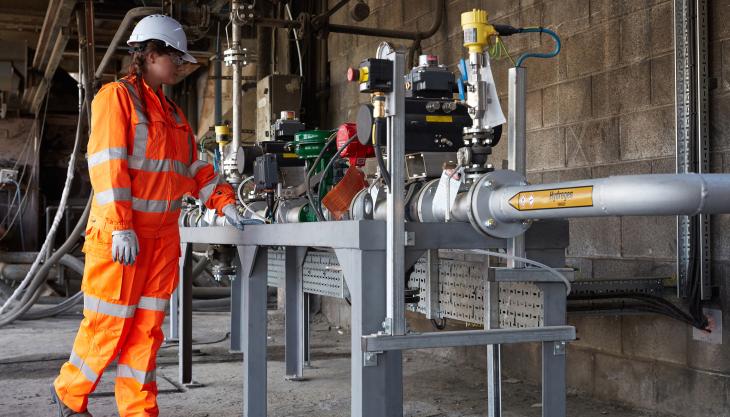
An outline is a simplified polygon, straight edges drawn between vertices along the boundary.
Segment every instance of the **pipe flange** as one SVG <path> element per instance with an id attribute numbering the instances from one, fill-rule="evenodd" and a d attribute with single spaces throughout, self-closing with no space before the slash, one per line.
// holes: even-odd
<path id="1" fill-rule="evenodd" d="M 527 184 L 525 177 L 515 171 L 509 170 L 498 170 L 486 174 L 476 181 L 469 191 L 467 198 L 469 202 L 468 218 L 473 227 L 480 232 L 490 237 L 505 238 L 511 238 L 524 234 L 532 223 L 523 221 L 509 222 L 500 221 L 492 215 L 490 204 L 490 198 L 492 193 L 502 187 L 507 186 L 518 186 Z"/>
<path id="2" fill-rule="evenodd" d="M 416 215 L 419 221 L 426 223 L 444 221 L 438 219 L 435 214 L 433 208 L 433 204 L 440 179 L 435 179 L 426 183 L 417 194 L 415 198 L 416 202 Z"/>
<path id="3" fill-rule="evenodd" d="M 249 64 L 247 48 L 231 48 L 225 50 L 223 54 L 224 58 L 223 59 L 224 63 L 228 66 L 237 65 L 245 66 Z"/>
<path id="4" fill-rule="evenodd" d="M 351 202 L 348 213 L 350 220 L 373 220 L 373 212 L 374 206 L 372 198 L 367 188 L 357 193 Z"/>

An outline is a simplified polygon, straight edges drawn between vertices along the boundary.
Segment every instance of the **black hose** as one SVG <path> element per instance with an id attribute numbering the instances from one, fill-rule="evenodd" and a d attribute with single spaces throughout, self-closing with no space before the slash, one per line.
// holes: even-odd
<path id="1" fill-rule="evenodd" d="M 385 146 L 382 142 L 382 124 L 386 121 L 381 118 L 375 118 L 373 126 L 373 131 L 372 133 L 376 157 L 379 169 L 380 169 L 381 175 L 385 182 L 386 185 L 390 190 L 391 186 L 391 180 L 389 171 L 387 169 L 382 152 L 382 146 Z"/>
<path id="2" fill-rule="evenodd" d="M 328 140 L 324 146 L 311 166 L 305 177 L 306 187 L 306 195 L 309 201 L 310 205 L 314 211 L 318 221 L 324 221 L 325 219 L 323 215 L 317 207 L 319 205 L 315 205 L 314 199 L 312 194 L 311 183 L 311 177 L 317 165 L 323 156 L 327 148 L 329 148 L 336 139 L 336 133 L 333 133 Z"/>

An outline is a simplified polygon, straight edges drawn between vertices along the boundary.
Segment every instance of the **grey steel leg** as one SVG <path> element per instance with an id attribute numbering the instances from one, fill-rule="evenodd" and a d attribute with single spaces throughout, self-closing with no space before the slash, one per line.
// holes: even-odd
<path id="1" fill-rule="evenodd" d="M 242 351 L 241 340 L 241 329 L 242 312 L 243 294 L 242 283 L 244 279 L 248 277 L 241 274 L 242 268 L 240 258 L 235 279 L 231 283 L 231 303 L 230 307 L 231 311 L 230 324 L 231 325 L 230 348 L 231 352 L 239 353 Z"/>
<path id="2" fill-rule="evenodd" d="M 259 249 L 254 246 L 239 246 L 238 251 L 242 266 L 241 270 L 243 295 L 242 304 L 242 318 L 241 323 L 242 349 L 244 357 L 243 368 L 243 417 L 265 417 L 267 413 L 267 273 L 268 250 L 264 246 Z"/>
<path id="3" fill-rule="evenodd" d="M 386 258 L 385 251 L 361 251 L 353 249 L 336 249 L 335 251 L 344 273 L 351 297 L 351 417 L 403 417 L 402 365 L 402 356 L 400 351 L 392 351 L 364 357 L 360 340 L 363 335 L 375 333 L 382 330 L 382 324 L 386 316 L 386 279 L 385 272 Z"/>
<path id="4" fill-rule="evenodd" d="M 487 345 L 487 367 L 488 399 L 488 417 L 501 417 L 502 413 L 501 394 L 501 349 L 500 345 Z M 485 309 L 484 317 L 485 329 L 494 329 L 499 328 L 499 283 L 486 280 L 484 297 Z M 485 264 L 485 270 L 489 270 L 488 258 Z"/>
<path id="5" fill-rule="evenodd" d="M 566 417 L 566 342 L 543 342 L 542 347 L 542 417 Z M 565 288 L 562 283 L 537 284 L 543 292 L 544 315 L 543 326 L 563 325 L 566 323 L 566 299 Z"/>
<path id="6" fill-rule="evenodd" d="M 179 309 L 179 380 L 181 384 L 193 384 L 192 375 L 192 243 L 182 243 L 181 248 L 180 269 L 180 282 L 178 287 Z"/>
<path id="7" fill-rule="evenodd" d="M 307 315 L 304 309 L 305 305 L 304 298 L 302 265 L 308 248 L 302 247 L 286 247 L 285 254 L 285 378 L 289 380 L 298 381 L 303 379 L 303 363 L 305 358 L 306 326 Z"/>
<path id="8" fill-rule="evenodd" d="M 169 312 L 170 316 L 169 323 L 170 328 L 169 331 L 169 336 L 165 342 L 179 342 L 179 320 L 178 309 L 179 303 L 178 290 L 177 288 L 172 292 L 169 308 Z"/>
<path id="9" fill-rule="evenodd" d="M 307 368 L 311 365 L 310 348 L 310 325 L 311 321 L 310 314 L 310 299 L 312 295 L 308 293 L 304 293 L 304 305 L 303 309 L 304 319 L 304 341 L 303 345 L 304 349 L 304 364 Z"/>

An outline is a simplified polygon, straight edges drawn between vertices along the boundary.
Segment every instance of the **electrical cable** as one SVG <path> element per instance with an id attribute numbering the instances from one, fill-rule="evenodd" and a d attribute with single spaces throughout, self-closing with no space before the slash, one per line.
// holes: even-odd
<path id="1" fill-rule="evenodd" d="M 372 129 L 372 134 L 374 145 L 377 163 L 381 173 L 381 177 L 383 178 L 388 189 L 391 189 L 391 180 L 389 171 L 387 169 L 382 152 L 381 146 L 383 146 L 382 141 L 381 135 L 379 134 L 380 130 L 380 126 L 384 121 L 379 118 L 375 118 Z"/>
<path id="2" fill-rule="evenodd" d="M 352 143 L 358 138 L 356 134 L 348 138 L 348 139 L 336 152 L 333 156 L 328 162 L 328 163 L 325 167 L 322 172 L 325 173 L 323 176 L 327 173 L 332 166 L 334 161 L 337 160 L 346 147 L 350 145 Z"/>
<path id="3" fill-rule="evenodd" d="M 553 31 L 543 27 L 526 27 L 519 29 L 519 33 L 545 33 L 552 37 L 555 42 L 555 48 L 550 53 L 537 53 L 533 52 L 529 53 L 525 53 L 520 56 L 515 63 L 515 67 L 521 67 L 526 59 L 531 58 L 551 58 L 557 56 L 561 49 L 561 38 Z"/>
<path id="4" fill-rule="evenodd" d="M 556 277 L 565 284 L 566 290 L 566 294 L 569 295 L 571 291 L 571 284 L 567 277 L 562 274 L 553 268 L 549 266 L 539 262 L 522 257 L 485 250 L 479 249 L 472 249 L 471 252 L 478 253 L 501 258 L 508 260 L 513 260 L 533 265 L 546 270 Z"/>
<path id="5" fill-rule="evenodd" d="M 344 150 L 348 146 L 355 140 L 358 138 L 356 134 L 348 138 L 348 139 L 336 152 L 330 159 L 327 164 L 322 171 L 323 180 L 329 170 L 332 166 L 334 161 L 338 159 L 340 155 Z M 321 211 L 321 207 L 318 207 L 318 210 L 320 210 L 320 214 L 324 217 L 323 213 Z"/>
<path id="6" fill-rule="evenodd" d="M 312 164 L 310 168 L 305 177 L 306 189 L 305 187 L 306 195 L 310 205 L 314 211 L 318 221 L 325 221 L 323 214 L 317 209 L 317 205 L 315 205 L 314 200 L 312 193 L 311 180 L 312 175 L 316 167 L 323 156 L 325 152 L 331 145 L 335 141 L 337 132 L 333 132 L 328 139 L 326 143 L 323 147 L 315 160 Z"/>
<path id="7" fill-rule="evenodd" d="M 237 195 L 240 202 L 244 208 L 244 216 L 247 211 L 250 211 L 252 214 L 252 216 L 266 223 L 266 219 L 262 217 L 258 214 L 244 201 L 244 196 L 240 193 L 243 191 L 243 187 L 246 183 L 254 178 L 254 176 L 249 176 L 240 183 L 237 189 Z"/>
<path id="8" fill-rule="evenodd" d="M 230 337 L 231 332 L 227 332 L 222 338 L 210 341 L 208 341 L 192 343 L 192 346 L 210 345 L 220 343 L 226 340 Z M 178 346 L 180 342 L 176 342 L 172 343 L 166 344 L 160 347 L 160 349 L 161 349 Z"/>

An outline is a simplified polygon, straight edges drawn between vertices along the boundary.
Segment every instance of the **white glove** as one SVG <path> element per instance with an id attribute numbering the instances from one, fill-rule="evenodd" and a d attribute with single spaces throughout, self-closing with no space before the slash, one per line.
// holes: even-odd
<path id="1" fill-rule="evenodd" d="M 114 262 L 118 262 L 124 265 L 133 265 L 139 252 L 139 243 L 136 233 L 131 229 L 128 230 L 112 231 L 112 259 Z"/>
<path id="2" fill-rule="evenodd" d="M 234 226 L 240 230 L 243 230 L 246 224 L 262 224 L 263 222 L 257 219 L 249 219 L 244 217 L 239 211 L 235 204 L 230 204 L 221 209 L 228 223 L 229 224 Z"/>

